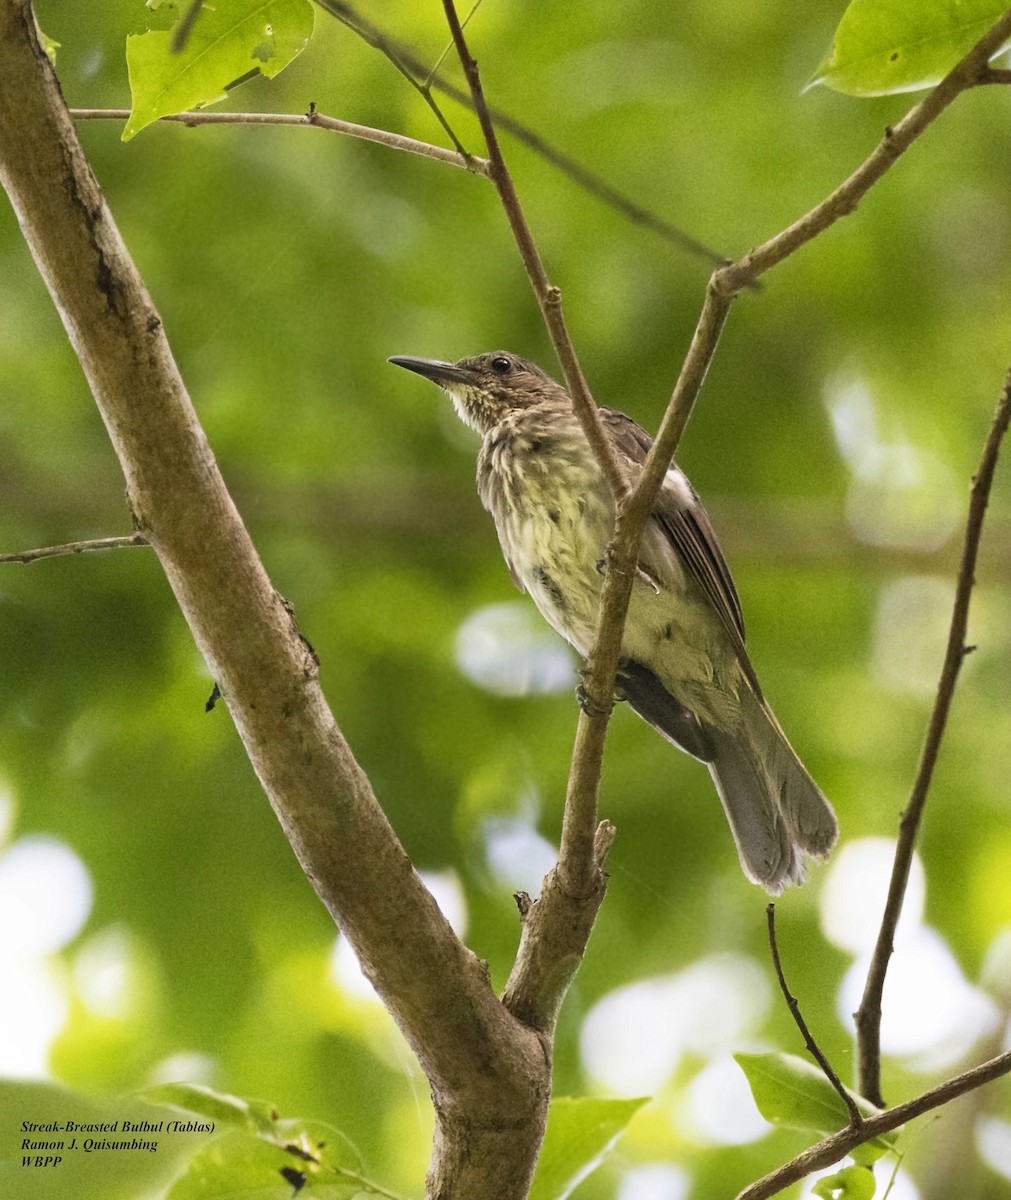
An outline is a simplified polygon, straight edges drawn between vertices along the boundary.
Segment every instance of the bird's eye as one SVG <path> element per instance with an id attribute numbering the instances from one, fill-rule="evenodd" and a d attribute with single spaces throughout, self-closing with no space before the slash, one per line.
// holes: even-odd
<path id="1" fill-rule="evenodd" d="M 512 362 L 507 358 L 502 356 L 498 356 L 492 359 L 491 364 L 492 369 L 498 374 L 503 375 L 510 372 L 512 368 Z"/>

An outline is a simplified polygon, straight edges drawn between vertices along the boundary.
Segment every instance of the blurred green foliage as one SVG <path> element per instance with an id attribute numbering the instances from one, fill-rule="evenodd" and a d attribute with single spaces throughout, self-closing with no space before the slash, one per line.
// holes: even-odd
<path id="1" fill-rule="evenodd" d="M 473 487 L 474 444 L 437 393 L 384 363 L 390 353 L 450 358 L 503 346 L 555 366 L 492 186 L 461 171 L 313 129 L 153 126 L 124 146 L 118 122 L 81 123 L 84 147 L 157 305 L 212 446 L 276 586 L 294 605 L 336 715 L 419 870 L 456 873 L 467 909 L 467 941 L 504 983 L 517 944 L 516 881 L 488 862 L 489 822 L 530 818 L 545 839 L 556 839 L 575 717 L 572 689 L 520 697 L 490 694 L 458 669 L 454 638 L 475 609 L 517 599 Z M 896 582 L 952 580 L 968 486 L 1008 362 L 1011 220 L 1007 175 L 1011 95 L 995 87 L 966 94 L 847 219 L 738 300 L 679 456 L 708 505 L 738 580 L 756 669 L 791 739 L 840 812 L 843 840 L 894 835 L 922 738 L 945 629 L 913 604 L 885 606 Z M 418 1195 L 432 1129 L 425 1080 L 383 1011 L 332 973 L 335 930 L 298 868 L 221 707 L 202 711 L 212 685 L 152 554 L 136 550 L 0 568 L 0 781 L 11 800 L 8 842 L 29 833 L 56 836 L 80 855 L 94 883 L 87 925 L 57 956 L 71 1007 L 49 1061 L 55 1078 L 82 1091 L 115 1092 L 188 1072 L 195 1080 L 339 1126 L 358 1147 L 369 1174 L 391 1189 Z M 841 4 L 732 3 L 500 6 L 486 0 L 468 29 L 489 98 L 657 212 L 732 257 L 777 231 L 836 187 L 908 106 L 902 96 L 863 103 L 803 86 L 829 45 Z M 707 773 L 621 710 L 612 724 L 601 809 L 617 826 L 610 891 L 558 1032 L 556 1087 L 561 1094 L 595 1090 L 580 1061 L 579 1029 L 592 1004 L 616 987 L 718 954 L 747 955 L 769 975 L 763 895 L 744 880 Z M 922 832 L 927 921 L 943 935 L 970 982 L 1011 917 L 1009 590 L 1011 586 L 1011 490 L 1005 465 L 992 497 L 966 667 Z M 505 150 L 596 397 L 656 428 L 699 311 L 708 268 L 622 219 L 508 139 Z M 0 208 L 0 550 L 129 531 L 121 474 L 72 352 L 8 207 Z M 233 97 L 240 109 L 323 113 L 441 143 L 436 120 L 384 58 L 319 12 L 312 44 L 276 81 L 253 80 Z M 783 1131 L 736 1146 L 688 1133 L 678 1117 L 707 1059 L 690 1051 L 578 1200 L 610 1200 L 637 1163 L 672 1163 L 695 1198 L 729 1195 L 803 1146 L 803 1135 Z M 59 44 L 59 81 L 71 106 L 127 107 L 124 37 L 145 27 L 140 0 L 89 6 L 39 0 L 39 22 Z M 852 1076 L 852 1049 L 835 997 L 851 957 L 820 934 L 820 872 L 778 904 L 781 947 L 792 990 L 841 1076 Z M 975 1161 L 971 1137 L 945 1140 L 944 1126 L 911 1148 L 906 1165 L 928 1177 L 941 1147 L 961 1163 L 960 1197 L 998 1197 L 1008 1182 Z M 362 10 L 434 62 L 447 41 L 438 6 L 394 0 Z M 114 1012 L 88 999 L 83 962 L 115 934 L 131 969 Z M 785 1005 L 757 1010 L 749 1048 L 801 1049 Z M 893 1058 L 884 1073 L 888 1099 L 909 1097 L 952 1068 Z M 473 116 L 446 106 L 467 148 L 481 150 Z M 978 1102 L 1008 1119 L 1011 1101 L 999 1084 Z M 880 515 L 926 513 L 915 536 Z"/>

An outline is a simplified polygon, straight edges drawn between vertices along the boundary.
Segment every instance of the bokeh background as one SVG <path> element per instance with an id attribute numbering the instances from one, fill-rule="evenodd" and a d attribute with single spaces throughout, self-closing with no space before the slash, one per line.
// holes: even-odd
<path id="1" fill-rule="evenodd" d="M 399 834 L 454 922 L 502 984 L 518 942 L 513 890 L 534 890 L 552 858 L 575 720 L 575 661 L 513 588 L 473 486 L 475 443 L 436 390 L 385 363 L 391 353 L 451 358 L 502 346 L 556 366 L 494 193 L 488 182 L 428 161 L 310 129 L 150 127 L 125 146 L 113 122 L 80 127 L 86 150 L 158 307 L 210 441 L 268 569 L 319 654 L 325 693 Z M 832 862 L 777 905 L 783 963 L 810 1024 L 844 1078 L 853 1071 L 852 1018 L 943 650 L 968 487 L 1011 354 L 1011 95 L 993 87 L 962 97 L 850 217 L 738 300 L 679 457 L 708 506 L 738 580 L 755 664 L 785 729 L 841 814 L 842 843 Z M 425 1079 L 300 872 L 221 707 L 202 711 L 212 683 L 151 553 L 130 550 L 0 569 L 0 1076 L 54 1081 L 96 1096 L 179 1078 L 274 1101 L 283 1113 L 331 1120 L 355 1142 L 375 1179 L 418 1196 L 432 1127 Z M 729 1195 L 804 1146 L 804 1135 L 771 1129 L 757 1114 L 732 1050 L 802 1049 L 770 973 L 763 894 L 744 880 L 707 773 L 623 710 L 612 722 L 601 808 L 618 825 L 609 894 L 560 1024 L 556 1092 L 651 1097 L 606 1164 L 578 1187 L 577 1200 L 681 1200 Z M 775 232 L 819 200 L 859 163 L 912 99 L 854 100 L 804 85 L 826 50 L 843 4 L 701 2 L 498 6 L 486 0 L 468 29 L 490 99 L 648 206 L 731 257 Z M 1005 1045 L 1011 989 L 1011 486 L 1006 462 L 995 486 L 974 601 L 969 656 L 940 760 L 886 998 L 886 1097 L 904 1099 Z M 505 149 L 596 397 L 656 428 L 696 320 L 709 268 L 600 204 L 509 138 Z M 0 220 L 0 551 L 129 531 L 121 473 L 59 321 L 5 203 Z M 441 142 L 434 118 L 385 59 L 320 12 L 312 45 L 275 83 L 248 83 L 231 97 L 235 108 L 324 113 Z M 1011 1088 L 998 1083 L 911 1134 L 891 1197 L 1004 1197 L 1011 1178 Z M 70 105 L 128 107 L 123 37 L 145 25 L 142 4 L 39 0 Z M 446 43 L 439 4 L 363 2 L 362 11 L 434 61 Z M 480 150 L 474 118 L 449 102 L 446 111 L 467 146 Z"/>

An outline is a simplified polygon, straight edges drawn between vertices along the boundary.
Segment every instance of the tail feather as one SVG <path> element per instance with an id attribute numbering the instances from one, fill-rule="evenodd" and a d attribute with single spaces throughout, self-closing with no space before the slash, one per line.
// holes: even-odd
<path id="1" fill-rule="evenodd" d="M 714 757 L 708 765 L 731 829 L 745 876 L 776 896 L 788 885 L 803 882 L 804 875 L 802 850 L 781 808 L 776 784 L 742 731 L 720 732 L 709 730 L 709 736 L 715 747 Z"/>
<path id="2" fill-rule="evenodd" d="M 749 692 L 745 700 L 744 711 L 750 739 L 754 741 L 770 775 L 777 786 L 781 810 L 796 843 L 807 854 L 823 859 L 830 852 L 838 837 L 838 824 L 834 810 L 797 755 L 768 705 Z"/>
<path id="3" fill-rule="evenodd" d="M 746 680 L 741 683 L 739 718 L 727 729 L 705 724 L 666 690 L 657 676 L 641 664 L 625 660 L 620 667 L 619 688 L 634 710 L 669 740 L 707 764 L 726 813 L 745 875 L 776 896 L 787 886 L 804 881 L 804 856 L 826 857 L 837 839 L 838 827 L 834 811 L 797 756 L 768 705 Z"/>

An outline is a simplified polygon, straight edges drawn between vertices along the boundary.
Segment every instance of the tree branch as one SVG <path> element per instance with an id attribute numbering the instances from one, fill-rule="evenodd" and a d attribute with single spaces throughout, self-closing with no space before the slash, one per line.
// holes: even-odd
<path id="1" fill-rule="evenodd" d="M 135 533 L 131 535 L 91 539 L 8 554 L 0 555 L 0 563 L 16 563 L 27 564 L 47 558 L 117 548 L 136 546 L 146 546 L 150 544 L 142 533 Z"/>
<path id="2" fill-rule="evenodd" d="M 578 966 L 605 891 L 604 861 L 615 834 L 609 822 L 597 826 L 597 794 L 606 721 L 589 723 L 580 716 L 569 779 L 558 864 L 545 879 L 539 900 L 525 912 L 520 948 L 503 996 L 503 1004 L 526 1024 L 548 1035 L 553 1030 L 561 1003 Z M 471 55 L 452 0 L 443 0 L 448 26 L 466 76 L 488 150 L 493 179 L 546 326 L 559 359 L 575 411 L 614 498 L 624 495 L 626 483 L 615 453 L 607 439 L 566 328 L 559 289 L 550 284 L 505 163 L 483 91 L 476 63 Z"/>
<path id="3" fill-rule="evenodd" d="M 319 128 L 428 158 L 486 177 L 491 173 L 487 159 L 462 154 L 437 146 L 394 133 L 348 122 L 319 113 L 312 107 L 307 114 L 281 114 L 196 111 L 162 116 L 159 121 L 181 123 L 189 127 L 214 124 L 277 125 Z M 128 109 L 78 109 L 68 110 L 74 120 L 128 120 L 130 113 Z"/>
<path id="4" fill-rule="evenodd" d="M 631 222 L 649 230 L 685 252 L 714 266 L 728 265 L 727 257 L 628 197 L 590 170 L 546 141 L 541 135 L 500 109 L 489 105 L 488 110 L 496 126 L 504 130 L 571 179 L 574 183 Z M 332 15 L 386 56 L 418 91 L 434 88 L 467 107 L 474 108 L 470 90 L 460 88 L 431 71 L 409 48 L 389 36 L 363 17 L 344 0 L 316 0 Z"/>
<path id="5" fill-rule="evenodd" d="M 766 908 L 769 940 L 772 958 L 779 985 L 790 1012 L 803 1038 L 807 1048 L 832 1086 L 843 1101 L 849 1112 L 852 1127 L 860 1127 L 864 1120 L 853 1097 L 840 1081 L 839 1077 L 817 1044 L 800 1010 L 799 1003 L 789 990 L 782 966 L 777 943 L 775 924 L 775 903 L 769 903 Z"/>
<path id="6" fill-rule="evenodd" d="M 736 291 L 773 267 L 841 218 L 855 211 L 860 200 L 912 144 L 961 93 L 986 79 L 989 60 L 1011 35 L 1011 11 L 1005 13 L 935 88 L 894 126 L 887 128 L 883 139 L 864 163 L 821 203 L 776 236 L 757 247 L 732 266 L 716 273 L 721 277 L 721 287 Z"/>
<path id="7" fill-rule="evenodd" d="M 1011 1053 L 1004 1053 L 943 1083 L 914 1099 L 874 1116 L 864 1118 L 859 1128 L 851 1126 L 824 1139 L 776 1170 L 750 1185 L 738 1194 L 735 1200 L 767 1200 L 812 1172 L 833 1165 L 858 1146 L 896 1129 L 905 1123 L 1011 1072 Z"/>
<path id="8" fill-rule="evenodd" d="M 625 621 L 643 531 L 711 363 L 733 299 L 743 289 L 753 287 L 760 276 L 857 207 L 857 203 L 958 95 L 978 81 L 993 52 L 1011 33 L 1010 12 L 1001 18 L 935 89 L 892 130 L 863 164 L 823 202 L 781 233 L 734 263 L 719 267 L 710 278 L 696 330 L 656 438 L 632 493 L 618 494 L 616 522 L 601 599 L 601 613 L 580 692 L 582 702 L 570 772 L 558 866 L 545 882 L 544 901 L 559 893 L 578 899 L 603 895 L 595 852 L 600 834 L 596 827 L 598 786 Z M 560 295 L 550 286 L 501 159 L 492 116 L 484 100 L 477 69 L 461 31 L 452 0 L 442 0 L 488 146 L 492 172 L 556 350 L 576 362 L 563 324 L 558 328 L 553 321 L 560 312 Z M 529 1013 L 538 1007 L 533 996 L 554 996 L 557 979 L 530 950 L 536 939 L 527 929 L 534 918 L 539 926 L 550 921 L 549 905 L 536 904 L 528 911 L 519 955 L 504 996 L 514 1010 Z M 572 381 L 566 371 L 566 381 L 596 454 L 599 419 L 588 410 L 593 403 L 580 371 Z"/>
<path id="9" fill-rule="evenodd" d="M 1011 12 L 1004 15 L 926 98 L 916 106 L 886 136 L 863 164 L 823 202 L 782 232 L 731 265 L 716 269 L 710 279 L 697 327 L 676 386 L 634 492 L 619 509 L 612 551 L 612 567 L 605 580 L 600 623 L 585 686 L 597 708 L 606 707 L 613 684 L 609 662 L 617 653 L 642 531 L 679 443 L 713 357 L 733 298 L 773 267 L 855 209 L 863 196 L 962 91 L 974 86 L 995 50 L 1011 35 Z"/>
<path id="10" fill-rule="evenodd" d="M 492 993 L 486 966 L 459 942 L 398 841 L 322 696 L 312 655 L 302 642 L 290 611 L 271 585 L 223 482 L 164 336 L 161 320 L 131 260 L 81 148 L 36 28 L 29 0 L 0 0 L 0 178 L 83 367 L 123 468 L 138 531 L 154 548 L 273 807 L 309 880 L 355 950 L 365 971 L 425 1068 L 432 1087 L 437 1122 L 428 1194 L 434 1199 L 463 1194 L 476 1200 L 522 1200 L 526 1195 L 545 1120 L 551 1078 L 541 1039 L 511 1015 Z"/>
<path id="11" fill-rule="evenodd" d="M 448 25 L 470 89 L 472 100 L 488 150 L 491 174 L 561 367 L 577 415 L 614 497 L 623 495 L 626 485 L 616 457 L 604 434 L 601 422 L 566 327 L 562 306 L 561 292 L 551 284 L 525 218 L 512 180 L 503 158 L 493 120 L 485 100 L 476 61 L 471 55 L 452 0 L 442 0 Z"/>
<path id="12" fill-rule="evenodd" d="M 860 1092 L 880 1108 L 884 1104 L 881 1093 L 880 1032 L 884 984 L 910 872 L 915 843 L 962 664 L 972 647 L 966 646 L 968 615 L 982 530 L 1001 445 L 1011 419 L 1011 373 L 1009 369 L 983 451 L 979 468 L 973 481 L 947 646 L 937 691 L 908 804 L 902 814 L 887 899 L 856 1022 L 858 1042 Z"/>
<path id="13" fill-rule="evenodd" d="M 416 64 L 409 63 L 397 44 L 341 0 L 314 0 L 317 4 L 343 24 L 368 44 L 380 51 L 394 67 L 420 95 L 460 154 L 466 158 L 468 154 L 432 94 L 431 87 L 417 78 L 419 72 Z"/>

